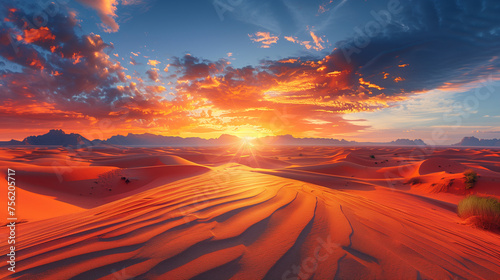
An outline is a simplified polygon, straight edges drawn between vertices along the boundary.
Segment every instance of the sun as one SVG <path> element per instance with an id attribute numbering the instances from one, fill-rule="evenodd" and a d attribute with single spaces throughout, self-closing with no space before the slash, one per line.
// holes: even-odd
<path id="1" fill-rule="evenodd" d="M 252 140 L 256 138 L 254 137 L 246 136 L 241 138 L 243 139 L 241 140 L 247 141 L 247 142 Z"/>
<path id="2" fill-rule="evenodd" d="M 241 140 L 243 145 L 252 147 L 255 145 L 252 142 L 253 139 L 255 139 L 255 137 L 244 136 L 246 137 L 242 137 Z"/>

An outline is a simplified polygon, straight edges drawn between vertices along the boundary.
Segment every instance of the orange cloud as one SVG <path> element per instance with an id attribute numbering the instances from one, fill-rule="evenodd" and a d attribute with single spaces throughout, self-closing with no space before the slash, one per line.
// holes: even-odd
<path id="1" fill-rule="evenodd" d="M 162 62 L 155 60 L 149 60 L 147 64 L 152 66 L 155 67 L 157 67 L 155 66 L 159 64 Z"/>
<path id="2" fill-rule="evenodd" d="M 325 42 L 324 41 L 321 37 L 316 36 L 314 32 L 312 31 L 310 31 L 310 34 L 313 39 L 314 43 L 315 43 L 315 47 L 313 47 L 314 49 L 318 51 L 324 49 L 324 47 L 320 44 Z"/>
<path id="3" fill-rule="evenodd" d="M 167 89 L 163 86 L 146 86 L 146 91 L 152 93 L 160 93 L 165 91 Z"/>
<path id="4" fill-rule="evenodd" d="M 82 56 L 78 53 L 73 53 L 72 58 L 73 60 L 73 64 L 76 64 L 80 62 L 80 60 L 84 57 Z"/>
<path id="5" fill-rule="evenodd" d="M 406 96 L 388 95 L 381 92 L 384 88 L 367 81 L 348 64 L 343 64 L 337 56 L 330 55 L 320 60 L 305 60 L 298 58 L 292 58 L 275 61 L 268 61 L 258 67 L 249 66 L 238 69 L 229 67 L 218 71 L 208 71 L 201 75 L 200 69 L 209 69 L 210 62 L 197 59 L 191 56 L 185 61 L 181 61 L 174 66 L 187 75 L 181 76 L 176 87 L 178 97 L 186 101 L 196 109 L 210 107 L 213 112 L 212 117 L 203 119 L 195 118 L 195 122 L 203 122 L 205 127 L 209 126 L 219 131 L 226 131 L 243 127 L 251 127 L 260 135 L 289 133 L 301 137 L 309 136 L 326 137 L 334 133 L 357 132 L 365 127 L 345 120 L 341 115 L 385 108 L 398 101 L 405 100 Z M 276 120 L 275 112 L 279 112 L 281 120 Z M 366 90 L 370 88 L 377 89 L 377 92 Z M 200 75 L 194 75 L 190 73 L 200 73 Z"/>
<path id="6" fill-rule="evenodd" d="M 42 42 L 51 41 L 55 39 L 55 37 L 47 27 L 41 27 L 38 29 L 25 29 L 24 32 L 24 36 L 18 35 L 17 40 L 21 41 L 21 40 L 25 42 L 26 43 Z"/>
<path id="7" fill-rule="evenodd" d="M 102 22 L 101 26 L 103 27 L 106 32 L 116 32 L 119 30 L 119 26 L 115 19 L 117 17 L 116 13 L 118 2 L 117 0 L 98 0 L 100 1 L 92 0 L 77 0 L 81 3 L 97 11 L 98 15 Z"/>
<path id="8" fill-rule="evenodd" d="M 248 34 L 249 37 L 251 41 L 261 44 L 260 48 L 269 48 L 271 44 L 276 44 L 279 39 L 279 37 L 274 35 L 271 35 L 270 32 L 260 32 L 260 31 L 253 34 Z"/>
<path id="9" fill-rule="evenodd" d="M 303 46 L 308 50 L 313 49 L 317 51 L 319 51 L 325 49 L 323 45 L 325 42 L 323 38 L 319 36 L 318 36 L 312 31 L 310 31 L 309 34 L 311 37 L 313 41 L 313 43 L 310 42 L 312 41 L 302 41 L 297 38 L 298 37 L 288 36 L 284 36 L 285 39 L 293 43 L 299 44 Z"/>
<path id="10" fill-rule="evenodd" d="M 288 41 L 293 42 L 291 43 L 296 43 L 298 42 L 296 37 L 288 36 L 284 36 L 284 38 Z"/>
<path id="11" fill-rule="evenodd" d="M 329 10 L 328 6 L 332 3 L 333 3 L 333 0 L 329 0 L 329 1 L 325 3 L 320 5 L 318 9 L 318 14 L 320 14 L 324 13 Z"/>
<path id="12" fill-rule="evenodd" d="M 41 60 L 35 59 L 34 58 L 30 64 L 30 66 L 34 66 L 33 67 L 38 69 L 43 70 L 45 67 Z"/>
<path id="13" fill-rule="evenodd" d="M 343 72 L 339 71 L 334 71 L 327 73 L 326 76 L 330 77 L 334 77 L 339 75 Z"/>
<path id="14" fill-rule="evenodd" d="M 359 80 L 360 84 L 368 86 L 370 88 L 374 88 L 380 90 L 381 90 L 385 89 L 377 85 L 364 80 L 365 79 L 361 78 Z"/>
<path id="15" fill-rule="evenodd" d="M 277 62 L 282 63 L 294 63 L 298 61 L 298 59 L 287 59 L 285 60 L 280 60 Z"/>

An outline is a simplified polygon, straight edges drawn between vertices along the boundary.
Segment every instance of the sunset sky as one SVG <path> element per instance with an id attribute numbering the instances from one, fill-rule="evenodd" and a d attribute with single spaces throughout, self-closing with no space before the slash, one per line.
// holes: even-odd
<path id="1" fill-rule="evenodd" d="M 0 33 L 0 140 L 20 139 L 56 128 L 81 134 L 89 139 L 106 138 L 116 134 L 145 133 L 213 138 L 225 133 L 245 137 L 291 134 L 296 137 L 320 137 L 364 141 L 390 141 L 399 138 L 420 138 L 429 143 L 448 144 L 457 142 L 464 136 L 483 138 L 500 138 L 500 58 L 500 3 L 495 0 L 382 0 L 323 0 L 319 1 L 285 0 L 268 1 L 236 0 L 155 1 L 151 0 L 60 0 L 43 7 L 45 1 L 18 1 L 2 1 L 0 14 L 3 19 Z"/>

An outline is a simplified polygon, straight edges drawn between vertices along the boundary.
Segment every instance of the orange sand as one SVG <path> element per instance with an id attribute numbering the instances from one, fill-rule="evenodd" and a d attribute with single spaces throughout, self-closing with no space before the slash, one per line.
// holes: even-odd
<path id="1" fill-rule="evenodd" d="M 4 173 L 7 167 L 16 169 L 18 219 L 24 222 L 17 225 L 17 261 L 15 273 L 9 273 L 5 261 L 0 266 L 1 279 L 260 279 L 500 279 L 500 233 L 464 225 L 456 214 L 456 205 L 466 194 L 477 193 L 500 197 L 500 151 L 488 149 L 409 148 L 261 147 L 246 147 L 216 148 L 132 148 L 100 147 L 89 150 L 69 151 L 62 148 L 32 148 L 0 149 L 0 165 Z M 467 169 L 475 169 L 480 177 L 474 188 L 466 190 L 462 172 Z M 1 242 L 1 255 L 8 252 L 7 242 Z M 6 206 L 6 186 L 0 200 Z M 2 236 L 6 236 L 6 228 L 2 226 Z M 7 185 L 3 175 L 0 184 Z"/>

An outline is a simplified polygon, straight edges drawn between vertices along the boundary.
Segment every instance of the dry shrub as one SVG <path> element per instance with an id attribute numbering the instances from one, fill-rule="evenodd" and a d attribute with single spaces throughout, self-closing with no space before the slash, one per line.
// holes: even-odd
<path id="1" fill-rule="evenodd" d="M 474 195 L 470 195 L 465 198 L 459 202 L 458 207 L 458 216 L 479 227 L 487 229 L 500 228 L 500 202 L 497 198 L 493 197 L 482 197 Z"/>

